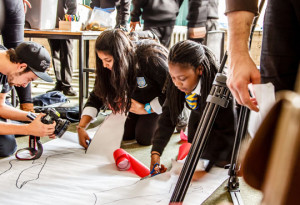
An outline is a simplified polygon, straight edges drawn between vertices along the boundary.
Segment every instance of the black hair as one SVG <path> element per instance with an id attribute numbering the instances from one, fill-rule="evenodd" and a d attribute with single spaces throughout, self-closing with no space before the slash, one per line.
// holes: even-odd
<path id="1" fill-rule="evenodd" d="M 200 76 L 201 80 L 201 94 L 200 98 L 201 105 L 200 109 L 204 110 L 206 99 L 212 86 L 213 81 L 216 74 L 218 70 L 218 66 L 214 55 L 207 47 L 199 43 L 189 40 L 177 42 L 170 50 L 168 60 L 169 64 L 175 64 L 190 65 L 196 70 L 201 65 L 202 75 Z M 176 124 L 178 116 L 183 108 L 182 97 L 183 99 L 186 93 L 179 91 L 174 84 L 169 75 L 168 82 L 167 98 L 169 103 L 171 119 L 173 124 Z"/>
<path id="2" fill-rule="evenodd" d="M 161 69 L 156 69 L 160 67 L 164 68 L 165 72 L 164 76 L 167 76 L 168 70 L 168 66 L 167 62 L 168 56 L 168 50 L 164 46 L 153 40 L 149 39 L 142 39 L 144 40 L 139 40 L 136 45 L 136 51 L 135 51 L 137 58 L 138 68 L 141 69 L 144 74 L 145 72 L 147 76 L 151 75 L 152 76 L 162 76 Z"/>
<path id="3" fill-rule="evenodd" d="M 112 56 L 114 60 L 112 70 L 103 67 L 103 63 L 96 53 L 96 78 L 94 90 L 96 95 L 107 105 L 111 107 L 113 112 L 119 112 L 127 114 L 131 106 L 131 99 L 136 87 L 136 78 L 139 67 L 142 67 L 144 72 L 148 72 L 152 68 L 152 72 L 156 73 L 155 67 L 158 65 L 164 66 L 167 73 L 167 57 L 168 53 L 166 48 L 153 41 L 151 43 L 143 42 L 135 45 L 121 29 L 114 29 L 112 30 L 104 30 L 96 40 L 95 50 L 104 52 Z M 159 75 L 158 71 L 157 69 L 157 75 Z"/>
<path id="4" fill-rule="evenodd" d="M 106 30 L 102 32 L 96 41 L 95 48 L 96 52 L 98 51 L 102 51 L 112 56 L 114 61 L 113 65 L 112 70 L 103 67 L 103 63 L 96 53 L 96 70 L 95 93 L 104 103 L 108 105 L 112 108 L 113 112 L 128 112 L 130 108 L 131 104 L 131 99 L 126 97 L 132 95 L 135 87 L 136 78 L 136 66 L 135 61 L 134 47 L 132 43 L 127 36 L 122 30 L 118 29 L 114 29 L 110 30 Z"/>

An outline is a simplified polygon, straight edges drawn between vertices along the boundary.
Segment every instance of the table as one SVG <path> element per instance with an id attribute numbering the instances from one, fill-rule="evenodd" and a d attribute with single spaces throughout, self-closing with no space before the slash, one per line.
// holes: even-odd
<path id="1" fill-rule="evenodd" d="M 100 35 L 101 31 L 78 31 L 74 32 L 70 31 L 60 30 L 54 29 L 56 30 L 43 30 L 25 29 L 24 32 L 24 37 L 33 38 L 37 38 L 58 39 L 75 39 L 79 41 L 79 114 L 81 115 L 83 107 L 83 98 L 87 96 L 87 92 L 88 88 L 86 88 L 86 93 L 84 94 L 83 72 L 90 72 L 88 60 L 89 56 L 89 40 L 95 40 Z"/>

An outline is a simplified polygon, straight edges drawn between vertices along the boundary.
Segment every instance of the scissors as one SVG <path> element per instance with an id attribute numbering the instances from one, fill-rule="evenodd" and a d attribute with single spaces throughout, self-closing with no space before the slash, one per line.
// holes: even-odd
<path id="1" fill-rule="evenodd" d="M 160 174 L 160 172 L 154 174 L 155 170 L 156 172 L 155 168 L 160 165 L 158 164 L 160 163 L 155 163 L 149 175 L 145 177 L 141 178 L 141 180 L 147 179 L 156 175 Z"/>

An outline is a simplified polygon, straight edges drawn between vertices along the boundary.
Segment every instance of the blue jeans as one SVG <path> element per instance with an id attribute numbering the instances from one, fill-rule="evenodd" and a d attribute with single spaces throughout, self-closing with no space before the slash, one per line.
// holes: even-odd
<path id="1" fill-rule="evenodd" d="M 14 135 L 0 135 L 0 157 L 6 157 L 11 155 L 16 151 L 17 147 L 16 140 Z M 0 122 L 6 122 L 6 120 L 2 118 L 0 118 Z"/>

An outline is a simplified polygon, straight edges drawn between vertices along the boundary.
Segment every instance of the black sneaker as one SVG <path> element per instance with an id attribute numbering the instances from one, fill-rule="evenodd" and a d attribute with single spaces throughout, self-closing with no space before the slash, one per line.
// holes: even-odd
<path id="1" fill-rule="evenodd" d="M 54 91 L 63 91 L 63 88 L 62 90 L 61 86 L 54 85 L 56 86 L 52 89 L 47 91 L 46 92 L 46 93 Z"/>
<path id="2" fill-rule="evenodd" d="M 178 116 L 178 120 L 176 126 L 176 130 L 179 134 L 182 129 L 184 133 L 185 132 L 187 125 L 188 124 L 185 118 L 180 116 L 179 118 Z"/>
<path id="3" fill-rule="evenodd" d="M 74 88 L 71 87 L 63 90 L 63 94 L 67 96 L 76 96 L 77 94 L 77 92 L 72 89 Z"/>

